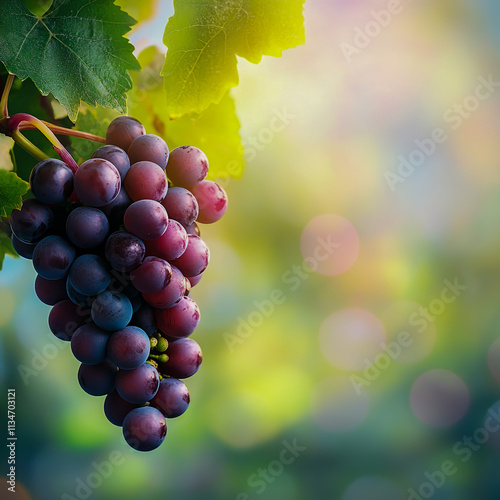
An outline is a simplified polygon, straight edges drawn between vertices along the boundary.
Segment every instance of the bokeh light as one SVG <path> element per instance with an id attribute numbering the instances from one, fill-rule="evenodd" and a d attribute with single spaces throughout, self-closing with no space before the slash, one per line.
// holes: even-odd
<path id="1" fill-rule="evenodd" d="M 401 489 L 389 480 L 383 477 L 371 476 L 357 478 L 345 491 L 340 500 L 360 500 L 364 499 L 375 500 L 404 500 L 405 496 Z"/>

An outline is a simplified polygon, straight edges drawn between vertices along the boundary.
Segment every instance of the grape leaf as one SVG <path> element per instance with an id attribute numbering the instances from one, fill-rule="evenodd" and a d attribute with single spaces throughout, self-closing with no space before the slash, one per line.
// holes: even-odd
<path id="1" fill-rule="evenodd" d="M 125 112 L 126 106 L 126 92 L 131 88 L 131 80 L 127 70 L 138 70 L 139 65 L 132 53 L 133 47 L 123 36 L 135 21 L 110 0 L 55 0 L 48 11 L 42 16 L 38 17 L 32 14 L 21 0 L 0 0 L 0 59 L 8 70 L 22 79 L 31 78 L 43 95 L 50 93 L 67 109 L 69 117 L 75 121 L 81 100 L 93 105 L 98 104 Z"/>
<path id="2" fill-rule="evenodd" d="M 3 264 L 4 259 L 5 255 L 10 255 L 13 257 L 18 257 L 18 255 L 12 246 L 12 242 L 8 235 L 0 230 L 0 270 L 2 270 Z"/>
<path id="3" fill-rule="evenodd" d="M 0 170 L 0 216 L 9 216 L 12 209 L 21 207 L 22 197 L 28 191 L 30 187 L 28 183 L 18 177 L 16 173 L 4 170 Z"/>
<path id="4" fill-rule="evenodd" d="M 155 15 L 157 8 L 159 0 L 115 0 L 115 4 L 119 6 L 138 22 L 142 22 L 146 21 L 150 19 Z"/>
<path id="5" fill-rule="evenodd" d="M 200 112 L 207 108 L 209 104 L 219 102 L 228 89 L 238 84 L 237 55 L 253 63 L 259 63 L 263 55 L 280 57 L 284 50 L 301 44 L 305 42 L 303 8 L 304 0 L 174 0 L 175 14 L 168 20 L 163 41 L 168 50 L 162 74 L 165 78 L 165 85 L 169 114 L 173 119 L 190 112 Z"/>
<path id="6" fill-rule="evenodd" d="M 143 68 L 141 72 L 133 75 L 134 86 L 128 97 L 130 115 L 140 120 L 148 132 L 157 134 L 163 137 L 171 149 L 184 145 L 192 145 L 200 148 L 206 153 L 210 163 L 209 178 L 240 177 L 243 171 L 243 150 L 239 134 L 240 124 L 236 115 L 234 102 L 228 92 L 218 104 L 212 104 L 198 116 L 192 115 L 186 115 L 179 119 L 173 121 L 168 118 L 167 106 L 163 94 L 163 80 L 160 73 L 164 57 L 156 47 L 150 47 L 142 52 L 138 58 Z"/>

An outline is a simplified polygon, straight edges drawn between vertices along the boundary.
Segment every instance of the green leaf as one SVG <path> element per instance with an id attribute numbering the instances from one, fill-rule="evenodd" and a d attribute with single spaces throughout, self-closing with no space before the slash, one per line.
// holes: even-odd
<path id="1" fill-rule="evenodd" d="M 163 96 L 163 81 L 160 72 L 163 61 L 163 55 L 154 47 L 150 47 L 142 52 L 139 57 L 143 70 L 133 76 L 134 88 L 129 95 L 129 114 L 140 120 L 148 132 L 157 134 L 163 137 L 171 149 L 184 145 L 192 145 L 200 148 L 206 153 L 210 163 L 209 178 L 240 177 L 244 169 L 243 150 L 239 134 L 240 124 L 236 115 L 234 102 L 228 92 L 218 104 L 211 104 L 204 112 L 197 116 L 186 115 L 179 119 L 172 121 L 168 119 L 167 105 Z"/>
<path id="2" fill-rule="evenodd" d="M 157 8 L 159 0 L 115 0 L 115 4 L 121 7 L 125 11 L 132 17 L 140 23 L 146 21 L 150 19 L 155 15 Z"/>
<path id="3" fill-rule="evenodd" d="M 79 104 L 82 100 L 92 105 L 98 104 L 124 111 L 126 107 L 126 92 L 131 88 L 131 79 L 126 70 L 140 69 L 138 63 L 132 53 L 133 47 L 123 36 L 135 21 L 110 0 L 55 0 L 49 10 L 41 17 L 35 16 L 27 9 L 22 0 L 0 0 L 0 59 L 8 70 L 22 79 L 31 78 L 43 95 L 50 93 L 67 109 L 69 117 L 74 121 L 77 117 Z"/>
<path id="4" fill-rule="evenodd" d="M 5 255 L 9 255 L 13 257 L 18 257 L 18 255 L 15 251 L 12 245 L 12 242 L 8 235 L 0 231 L 0 270 L 2 270 Z"/>
<path id="5" fill-rule="evenodd" d="M 259 63 L 263 55 L 280 57 L 284 50 L 301 44 L 305 42 L 303 8 L 304 0 L 174 0 L 175 12 L 167 24 L 163 40 L 168 50 L 162 74 L 165 78 L 165 85 L 169 114 L 173 119 L 190 112 L 201 112 L 211 104 L 219 102 L 226 93 L 228 89 L 238 84 L 237 55 L 253 63 Z"/>
<path id="6" fill-rule="evenodd" d="M 28 183 L 19 178 L 16 173 L 4 170 L 0 170 L 0 216 L 9 216 L 13 208 L 21 208 L 22 200 L 22 196 L 27 193 L 30 187 Z"/>
<path id="7" fill-rule="evenodd" d="M 14 167 L 10 153 L 14 145 L 14 142 L 12 138 L 5 136 L 0 134 L 0 169 L 9 171 L 13 169 Z"/>

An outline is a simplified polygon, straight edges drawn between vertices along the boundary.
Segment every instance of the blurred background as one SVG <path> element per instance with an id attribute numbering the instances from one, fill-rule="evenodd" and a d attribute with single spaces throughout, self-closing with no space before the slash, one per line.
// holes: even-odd
<path id="1" fill-rule="evenodd" d="M 500 156 L 500 69 L 499 4 L 494 0 L 369 0 L 307 0 L 305 10 L 307 44 L 276 58 L 265 58 L 258 66 L 239 60 L 240 84 L 233 92 L 248 164 L 241 180 L 223 180 L 231 205 L 222 222 L 201 228 L 212 254 L 211 265 L 191 296 L 199 303 L 203 319 L 193 337 L 205 352 L 201 371 L 188 381 L 192 403 L 184 416 L 169 421 L 166 442 L 156 451 L 144 455 L 127 447 L 119 429 L 108 423 L 102 409 L 103 398 L 91 398 L 80 389 L 76 377 L 78 366 L 67 345 L 54 338 L 46 325 L 49 308 L 38 301 L 33 290 L 35 274 L 29 261 L 7 257 L 0 278 L 0 380 L 17 393 L 17 498 L 41 500 L 88 498 L 99 500 L 175 499 L 204 500 L 423 500 L 500 499 L 499 455 L 500 451 Z M 157 15 L 131 32 L 131 40 L 140 48 L 159 43 L 172 3 L 161 1 Z"/>

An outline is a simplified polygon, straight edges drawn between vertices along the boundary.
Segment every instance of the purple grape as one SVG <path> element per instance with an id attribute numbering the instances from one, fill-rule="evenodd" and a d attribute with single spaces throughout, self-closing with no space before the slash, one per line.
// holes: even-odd
<path id="1" fill-rule="evenodd" d="M 100 245 L 105 241 L 109 231 L 109 223 L 105 214 L 99 209 L 91 207 L 78 207 L 69 214 L 66 221 L 66 233 L 71 242 L 78 247 L 85 249 L 95 248 Z"/>
<path id="2" fill-rule="evenodd" d="M 74 247 L 66 240 L 59 236 L 47 236 L 36 245 L 33 254 L 33 265 L 38 274 L 44 278 L 50 280 L 58 280 L 63 278 L 67 275 L 76 255 Z"/>
<path id="3" fill-rule="evenodd" d="M 187 337 L 192 334 L 198 325 L 200 318 L 200 311 L 198 306 L 190 297 L 183 297 L 176 305 L 168 309 L 160 310 L 156 310 L 156 317 L 159 328 L 165 335 L 176 338 Z"/>
<path id="4" fill-rule="evenodd" d="M 156 256 L 167 261 L 171 261 L 176 259 L 184 253 L 188 244 L 188 236 L 183 226 L 175 220 L 170 219 L 165 233 L 157 239 L 145 242 L 146 248 L 146 254 L 149 256 Z"/>
<path id="5" fill-rule="evenodd" d="M 61 301 L 68 299 L 66 288 L 66 279 L 56 280 L 48 280 L 40 276 L 37 276 L 35 282 L 35 292 L 40 301 L 48 305 L 52 306 Z"/>
<path id="6" fill-rule="evenodd" d="M 169 343 L 166 353 L 169 358 L 167 362 L 159 364 L 159 371 L 163 374 L 176 378 L 181 379 L 189 378 L 197 372 L 202 362 L 202 353 L 198 344 L 193 340 L 189 338 L 182 338 Z"/>
<path id="7" fill-rule="evenodd" d="M 227 208 L 228 201 L 227 196 L 223 188 L 213 181 L 205 180 L 196 185 L 190 189 L 198 201 L 199 209 L 199 215 L 196 221 L 203 223 L 213 223 L 219 220 L 224 214 Z"/>
<path id="8" fill-rule="evenodd" d="M 169 189 L 162 203 L 167 211 L 169 218 L 177 221 L 186 227 L 193 223 L 197 219 L 199 211 L 197 201 L 194 195 L 186 189 L 181 187 L 174 187 Z"/>
<path id="9" fill-rule="evenodd" d="M 150 341 L 148 335 L 140 328 L 133 326 L 128 326 L 112 334 L 108 343 L 107 352 L 109 358 L 119 369 L 129 370 L 137 368 L 146 362 L 150 353 Z"/>
<path id="10" fill-rule="evenodd" d="M 118 271 L 129 272 L 137 268 L 143 261 L 145 254 L 145 246 L 142 240 L 135 236 L 127 232 L 119 231 L 111 234 L 106 243 L 105 252 L 106 258 L 113 268 Z"/>
<path id="11" fill-rule="evenodd" d="M 123 421 L 123 434 L 126 441 L 133 449 L 144 452 L 153 450 L 159 447 L 164 440 L 167 432 L 167 427 L 165 418 L 161 412 L 155 408 L 151 407 L 141 407 L 130 411 Z"/>
<path id="12" fill-rule="evenodd" d="M 135 312 L 131 321 L 131 325 L 137 326 L 146 332 L 146 334 L 150 337 L 154 334 L 157 328 L 157 324 L 154 315 L 154 310 L 148 303 L 144 303 L 137 312 Z"/>
<path id="13" fill-rule="evenodd" d="M 151 400 L 157 393 L 159 386 L 159 375 L 157 370 L 150 363 L 145 363 L 137 368 L 130 370 L 120 370 L 116 377 L 116 389 L 119 395 L 125 400 L 135 404 L 143 404 Z"/>
<path id="14" fill-rule="evenodd" d="M 200 274 L 193 277 L 186 278 L 189 280 L 191 287 L 193 287 L 197 285 L 201 280 L 203 276 L 203 273 L 200 273 Z"/>
<path id="15" fill-rule="evenodd" d="M 118 171 L 122 180 L 122 182 L 125 177 L 130 167 L 130 162 L 129 158 L 127 154 L 124 150 L 117 146 L 111 145 L 106 145 L 99 148 L 93 153 L 92 158 L 98 158 L 103 159 L 108 161 L 114 165 Z"/>
<path id="16" fill-rule="evenodd" d="M 117 197 L 110 203 L 100 208 L 104 212 L 108 219 L 110 226 L 116 228 L 120 226 L 123 222 L 123 217 L 127 208 L 132 202 L 132 201 L 123 187 L 122 187 Z"/>
<path id="17" fill-rule="evenodd" d="M 130 300 L 123 294 L 106 291 L 97 296 L 92 305 L 91 312 L 92 318 L 96 325 L 106 331 L 116 331 L 126 327 L 133 315 L 133 309 Z"/>
<path id="18" fill-rule="evenodd" d="M 207 156 L 199 149 L 192 146 L 183 146 L 174 149 L 170 155 L 167 167 L 167 172 L 168 178 L 172 181 L 174 185 L 186 188 L 190 188 L 205 179 L 207 175 L 209 166 Z"/>
<path id="19" fill-rule="evenodd" d="M 66 290 L 68 297 L 74 304 L 79 306 L 82 309 L 91 309 L 92 304 L 96 297 L 94 296 L 88 296 L 80 293 L 75 290 L 71 283 L 69 276 L 66 282 Z"/>
<path id="20" fill-rule="evenodd" d="M 74 303 L 67 299 L 59 302 L 53 306 L 49 314 L 48 320 L 49 328 L 55 336 L 61 340 L 70 341 L 73 335 L 77 329 L 85 324 L 85 317 Z"/>
<path id="21" fill-rule="evenodd" d="M 170 281 L 172 274 L 172 269 L 170 264 L 161 258 L 150 256 L 145 258 L 142 264 L 138 268 L 131 272 L 130 276 L 132 283 L 136 289 L 143 293 L 158 292 L 166 288 Z"/>
<path id="22" fill-rule="evenodd" d="M 143 293 L 143 298 L 152 306 L 159 309 L 166 309 L 171 307 L 181 300 L 185 293 L 186 287 L 185 278 L 176 266 L 171 266 L 172 270 L 172 276 L 170 281 L 166 288 L 159 292 Z"/>
<path id="23" fill-rule="evenodd" d="M 189 277 L 197 276 L 207 268 L 210 257 L 209 249 L 203 240 L 199 237 L 195 235 L 188 235 L 188 245 L 185 252 L 178 258 L 171 262 L 180 269 L 184 276 Z"/>
<path id="24" fill-rule="evenodd" d="M 164 207 L 157 201 L 144 199 L 134 202 L 128 207 L 124 215 L 124 224 L 126 229 L 131 233 L 146 241 L 156 239 L 165 233 L 168 225 L 168 216 Z"/>
<path id="25" fill-rule="evenodd" d="M 121 180 L 119 172 L 113 164 L 106 160 L 97 158 L 93 158 L 84 162 L 78 169 L 75 175 L 74 185 L 76 193 L 82 202 L 93 207 L 101 207 L 110 203 L 118 196 L 121 185 Z"/>
<path id="26" fill-rule="evenodd" d="M 90 254 L 86 254 L 77 258 L 72 265 L 69 272 L 68 278 L 72 287 L 80 294 L 88 296 L 95 296 L 103 292 L 108 286 L 111 280 L 111 276 L 108 270 L 104 259 L 96 255 Z"/>
<path id="27" fill-rule="evenodd" d="M 185 226 L 185 229 L 188 235 L 191 234 L 199 236 L 201 236 L 201 232 L 199 227 L 197 223 L 196 225 L 196 222 L 193 222 L 191 225 L 187 226 Z"/>
<path id="28" fill-rule="evenodd" d="M 101 363 L 94 365 L 81 364 L 78 373 L 78 380 L 82 389 L 87 393 L 93 396 L 100 396 L 108 394 L 114 390 L 115 380 L 117 369 L 113 364 L 106 360 Z"/>
<path id="29" fill-rule="evenodd" d="M 12 244 L 14 249 L 18 254 L 20 256 L 26 259 L 32 259 L 34 251 L 36 247 L 36 243 L 26 243 L 18 239 L 14 233 L 13 233 L 11 237 Z"/>
<path id="30" fill-rule="evenodd" d="M 161 202 L 167 193 L 168 185 L 164 170 L 155 163 L 147 161 L 140 161 L 132 165 L 124 181 L 124 186 L 131 199 L 135 201 L 149 199 Z"/>
<path id="31" fill-rule="evenodd" d="M 128 155 L 129 155 L 131 164 L 132 164 L 142 161 L 147 161 L 155 163 L 165 170 L 169 157 L 169 149 L 166 143 L 161 137 L 151 134 L 146 134 L 135 138 L 128 150 Z"/>
<path id="32" fill-rule="evenodd" d="M 127 151 L 134 139 L 139 136 L 145 134 L 145 130 L 142 124 L 134 118 L 127 116 L 119 116 L 109 124 L 106 134 L 106 143 L 109 145 L 114 145 L 119 147 L 125 151 Z"/>
<path id="33" fill-rule="evenodd" d="M 21 210 L 13 209 L 10 221 L 12 231 L 18 239 L 26 243 L 33 243 L 41 239 L 54 224 L 54 215 L 51 209 L 46 205 L 35 199 L 28 199 L 23 202 Z"/>
<path id="34" fill-rule="evenodd" d="M 94 324 L 87 324 L 78 328 L 74 333 L 71 339 L 71 347 L 73 354 L 77 360 L 85 364 L 91 365 L 95 365 L 103 362 L 106 356 L 107 343 L 109 339 L 109 333 L 99 328 Z"/>
<path id="35" fill-rule="evenodd" d="M 109 422 L 117 426 L 122 426 L 124 420 L 128 413 L 134 409 L 140 407 L 137 405 L 126 401 L 119 395 L 115 389 L 107 395 L 104 404 L 104 409 L 105 415 Z"/>
<path id="36" fill-rule="evenodd" d="M 73 192 L 74 180 L 74 175 L 70 168 L 61 160 L 49 158 L 38 163 L 31 172 L 30 179 L 30 184 L 33 195 L 40 201 L 46 204 L 57 204 L 66 201 Z"/>
<path id="37" fill-rule="evenodd" d="M 173 378 L 164 378 L 160 383 L 159 389 L 156 395 L 151 401 L 151 406 L 156 408 L 161 411 L 166 418 L 175 418 L 186 412 L 190 402 L 190 396 L 188 388 L 181 380 Z"/>

